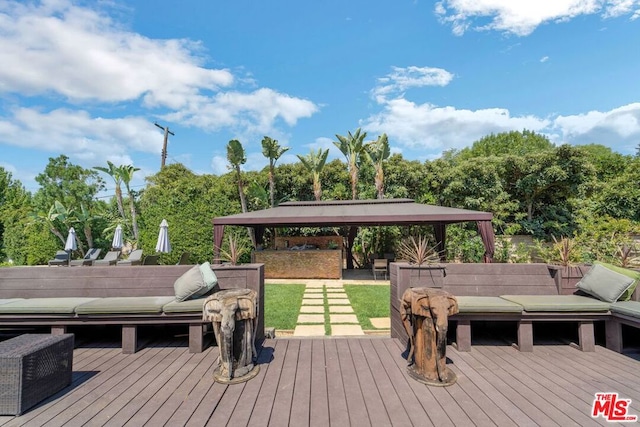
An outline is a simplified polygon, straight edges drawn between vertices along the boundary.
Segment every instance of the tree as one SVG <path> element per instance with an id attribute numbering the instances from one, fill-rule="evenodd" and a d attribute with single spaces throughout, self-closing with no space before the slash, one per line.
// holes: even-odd
<path id="1" fill-rule="evenodd" d="M 122 192 L 121 186 L 122 180 L 121 169 L 117 167 L 111 162 L 107 160 L 108 168 L 96 166 L 92 168 L 94 169 L 106 173 L 111 176 L 114 181 L 115 185 L 115 192 L 118 211 L 123 220 L 126 219 L 124 208 Z"/>
<path id="2" fill-rule="evenodd" d="M 245 151 L 240 141 L 236 140 L 230 140 L 227 146 L 227 159 L 230 164 L 229 168 L 235 172 L 238 189 L 242 210 L 243 213 L 247 212 L 247 206 L 241 169 L 241 165 L 246 163 L 247 160 Z"/>
<path id="3" fill-rule="evenodd" d="M 53 215 L 63 215 L 58 209 L 61 205 L 69 218 L 65 221 L 55 221 L 48 224 L 54 226 L 56 236 L 62 235 L 66 236 L 70 224 L 76 226 L 93 228 L 96 215 L 89 215 L 85 217 L 74 214 L 81 211 L 82 207 L 89 212 L 99 212 L 101 204 L 96 198 L 97 193 L 105 189 L 104 182 L 98 172 L 80 167 L 69 162 L 67 156 L 61 155 L 56 158 L 50 158 L 44 172 L 36 176 L 36 181 L 40 184 L 40 188 L 33 197 L 34 212 L 41 212 L 35 216 L 42 218 L 49 213 Z M 81 249 L 88 242 L 84 242 L 78 245 Z"/>
<path id="4" fill-rule="evenodd" d="M 269 159 L 269 187 L 270 205 L 273 209 L 275 205 L 275 165 L 277 161 L 285 152 L 289 150 L 289 147 L 281 147 L 278 143 L 278 141 L 266 136 L 262 140 L 262 154 Z"/>
<path id="5" fill-rule="evenodd" d="M 336 147 L 338 147 L 345 157 L 347 161 L 347 166 L 351 183 L 352 197 L 353 201 L 357 199 L 357 194 L 358 174 L 361 158 L 364 148 L 364 139 L 367 135 L 366 132 L 361 132 L 361 128 L 358 128 L 353 135 L 349 130 L 347 137 L 336 134 L 338 142 L 333 142 Z"/>
<path id="6" fill-rule="evenodd" d="M 467 160 L 471 158 L 493 156 L 518 155 L 524 155 L 554 148 L 554 146 L 547 137 L 525 129 L 522 132 L 514 131 L 488 135 L 473 143 L 470 148 L 466 148 L 453 155 L 461 160 Z"/>
<path id="7" fill-rule="evenodd" d="M 13 179 L 11 174 L 0 166 L 0 264 L 6 260 L 10 260 L 13 264 L 22 265 L 26 264 L 26 258 L 30 248 L 24 243 L 27 239 L 28 228 L 28 216 L 32 209 L 31 200 L 31 194 L 25 190 L 20 181 Z"/>
<path id="8" fill-rule="evenodd" d="M 131 165 L 123 165 L 118 168 L 120 177 L 122 181 L 125 185 L 129 198 L 129 204 L 131 217 L 132 227 L 134 238 L 137 242 L 139 239 L 139 233 L 137 221 L 137 213 L 135 203 L 135 196 L 131 189 L 130 185 L 133 175 L 136 171 L 141 169 L 135 168 Z"/>
<path id="9" fill-rule="evenodd" d="M 375 185 L 378 199 L 384 199 L 384 170 L 383 166 L 384 162 L 390 155 L 390 150 L 387 135 L 383 134 L 375 141 L 367 143 L 365 146 L 365 152 L 368 158 L 375 168 Z"/>
<path id="10" fill-rule="evenodd" d="M 316 152 L 311 148 L 309 155 L 303 156 L 297 155 L 303 165 L 308 172 L 311 172 L 313 179 L 313 192 L 316 201 L 320 201 L 322 196 L 322 187 L 320 177 L 328 156 L 329 151 L 328 149 L 324 150 L 320 149 Z"/>

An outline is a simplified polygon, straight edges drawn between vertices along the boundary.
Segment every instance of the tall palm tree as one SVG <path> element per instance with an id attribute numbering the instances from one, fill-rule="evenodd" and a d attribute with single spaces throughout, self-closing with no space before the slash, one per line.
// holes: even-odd
<path id="1" fill-rule="evenodd" d="M 244 191 L 244 185 L 241 172 L 241 165 L 245 163 L 247 159 L 245 151 L 240 141 L 234 139 L 229 141 L 227 145 L 227 159 L 230 165 L 229 168 L 234 170 L 236 174 L 238 188 L 241 205 L 243 213 L 247 212 L 247 206 L 246 197 Z M 248 233 L 251 241 L 254 247 L 256 246 L 255 235 L 252 227 L 247 227 Z"/>
<path id="2" fill-rule="evenodd" d="M 246 163 L 247 160 L 245 151 L 240 141 L 233 139 L 235 140 L 230 140 L 227 146 L 227 159 L 230 165 L 230 169 L 235 171 L 237 183 L 242 210 L 243 213 L 247 212 L 247 205 L 244 190 L 244 185 L 241 172 L 241 165 Z"/>
<path id="3" fill-rule="evenodd" d="M 303 156 L 297 155 L 305 168 L 312 173 L 313 179 L 313 190 L 316 201 L 320 201 L 322 194 L 320 175 L 325 165 L 329 151 L 328 149 L 324 150 L 320 149 L 316 152 L 311 148 L 309 155 Z"/>
<path id="4" fill-rule="evenodd" d="M 384 174 L 383 163 L 390 155 L 390 150 L 387 135 L 383 134 L 375 141 L 370 142 L 365 145 L 365 152 L 367 157 L 371 162 L 375 169 L 375 184 L 377 192 L 377 199 L 384 199 Z"/>
<path id="5" fill-rule="evenodd" d="M 126 217 L 124 212 L 122 191 L 121 188 L 122 178 L 120 174 L 120 168 L 115 166 L 112 162 L 108 161 L 107 160 L 108 168 L 97 166 L 92 168 L 105 173 L 111 176 L 115 183 L 115 188 L 116 200 L 119 214 L 124 220 Z"/>
<path id="6" fill-rule="evenodd" d="M 269 179 L 270 201 L 270 206 L 273 208 L 275 204 L 274 200 L 275 194 L 275 165 L 277 161 L 285 152 L 289 150 L 289 147 L 281 147 L 277 141 L 267 136 L 265 136 L 262 141 L 262 154 L 269 159 Z"/>
<path id="7" fill-rule="evenodd" d="M 361 132 L 361 128 L 358 128 L 353 135 L 349 130 L 347 137 L 336 134 L 338 142 L 333 142 L 335 146 L 339 148 L 341 152 L 345 155 L 347 161 L 348 171 L 350 176 L 352 192 L 352 199 L 357 200 L 357 191 L 358 175 L 361 158 L 364 148 L 364 139 L 367 135 L 366 132 Z"/>
<path id="8" fill-rule="evenodd" d="M 130 186 L 130 183 L 133 177 L 133 174 L 140 169 L 136 168 L 131 165 L 123 165 L 118 168 L 120 177 L 125 185 L 129 198 L 129 204 L 134 238 L 137 242 L 139 238 L 138 226 L 137 223 L 137 214 L 135 204 L 135 198 Z"/>

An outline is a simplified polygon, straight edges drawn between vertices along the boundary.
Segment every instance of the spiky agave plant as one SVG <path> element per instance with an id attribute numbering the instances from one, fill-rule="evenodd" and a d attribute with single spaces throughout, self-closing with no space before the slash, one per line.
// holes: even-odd
<path id="1" fill-rule="evenodd" d="M 221 250 L 221 256 L 225 259 L 229 261 L 232 265 L 236 265 L 239 263 L 242 256 L 249 251 L 249 248 L 240 240 L 235 236 L 229 234 L 228 241 L 228 250 Z"/>
<path id="2" fill-rule="evenodd" d="M 412 264 L 416 264 L 421 267 L 424 264 L 430 264 L 439 262 L 440 258 L 435 245 L 431 246 L 428 238 L 424 236 L 419 236 L 417 237 L 411 236 L 400 243 L 398 252 L 401 257 L 408 260 Z"/>

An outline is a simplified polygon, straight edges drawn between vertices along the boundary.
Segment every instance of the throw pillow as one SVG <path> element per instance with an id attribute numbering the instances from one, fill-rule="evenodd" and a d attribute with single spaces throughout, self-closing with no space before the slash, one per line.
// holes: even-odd
<path id="1" fill-rule="evenodd" d="M 635 280 L 624 275 L 608 269 L 601 265 L 595 264 L 576 285 L 577 288 L 590 295 L 603 301 L 612 303 L 618 300 L 625 291 L 632 286 Z"/>
<path id="2" fill-rule="evenodd" d="M 214 289 L 214 292 L 220 290 L 218 283 L 217 278 L 211 267 L 209 262 L 205 262 L 199 266 L 200 271 L 205 285 L 202 289 L 194 294 L 191 298 L 198 298 L 204 296 Z"/>
<path id="3" fill-rule="evenodd" d="M 181 302 L 193 298 L 193 296 L 203 291 L 203 289 L 207 289 L 207 285 L 206 285 L 199 267 L 199 265 L 195 265 L 174 281 L 174 288 L 176 301 Z"/>
<path id="4" fill-rule="evenodd" d="M 622 267 L 602 262 L 596 261 L 593 263 L 596 264 L 601 265 L 611 270 L 627 276 L 634 279 L 634 283 L 626 290 L 618 300 L 621 301 L 626 301 L 630 300 L 632 295 L 640 281 L 640 272 Z"/>

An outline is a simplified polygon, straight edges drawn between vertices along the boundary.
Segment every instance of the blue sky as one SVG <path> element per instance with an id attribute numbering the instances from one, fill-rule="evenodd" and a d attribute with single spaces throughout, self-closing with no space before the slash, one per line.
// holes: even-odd
<path id="1" fill-rule="evenodd" d="M 393 151 L 420 161 L 439 157 L 444 150 L 464 148 L 487 134 L 526 128 L 548 136 L 555 144 L 601 143 L 622 154 L 634 154 L 640 140 L 640 0 L 438 0 L 330 0 L 319 2 L 272 0 L 267 2 L 187 0 L 0 1 L 0 164 L 31 191 L 38 189 L 33 177 L 42 172 L 49 158 L 64 154 L 83 167 L 130 164 L 140 168 L 136 182 L 159 170 L 163 135 L 155 122 L 171 129 L 167 163 L 181 162 L 196 173 L 226 173 L 226 145 L 230 139 L 240 139 L 249 155 L 245 169 L 261 169 L 269 162 L 261 154 L 260 141 L 265 134 L 291 148 L 278 163 L 294 162 L 312 149 L 329 148 L 331 159 L 343 156 L 332 143 L 336 135 L 363 128 L 371 141 L 386 132 Z"/>

